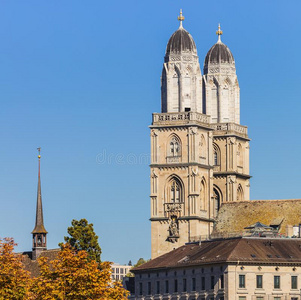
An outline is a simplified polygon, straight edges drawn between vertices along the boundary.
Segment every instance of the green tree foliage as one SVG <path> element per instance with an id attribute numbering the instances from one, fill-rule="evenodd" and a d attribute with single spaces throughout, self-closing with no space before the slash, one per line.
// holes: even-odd
<path id="1" fill-rule="evenodd" d="M 149 261 L 150 260 L 146 260 L 143 258 L 139 258 L 139 259 L 135 265 L 133 266 L 136 267 L 137 267 Z"/>
<path id="2" fill-rule="evenodd" d="M 77 251 L 83 250 L 87 251 L 88 255 L 88 259 L 93 260 L 99 263 L 101 262 L 101 249 L 98 242 L 98 236 L 95 234 L 92 222 L 90 225 L 86 219 L 82 219 L 78 221 L 73 219 L 71 223 L 73 225 L 67 229 L 68 233 L 71 236 L 64 237 L 65 242 L 69 244 Z M 62 247 L 62 243 L 58 245 Z"/>

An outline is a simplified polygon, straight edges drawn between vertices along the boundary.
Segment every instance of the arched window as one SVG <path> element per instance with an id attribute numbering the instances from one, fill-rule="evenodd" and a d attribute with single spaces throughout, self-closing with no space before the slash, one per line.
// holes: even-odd
<path id="1" fill-rule="evenodd" d="M 213 146 L 213 165 L 215 166 L 219 166 L 220 164 L 220 150 L 218 146 L 214 143 Z"/>
<path id="2" fill-rule="evenodd" d="M 213 202 L 214 208 L 213 207 L 214 211 L 214 217 L 217 217 L 218 212 L 220 208 L 221 202 L 221 195 L 219 191 L 215 188 L 213 190 L 213 196 L 214 204 Z"/>
<path id="3" fill-rule="evenodd" d="M 242 201 L 244 200 L 244 196 L 243 189 L 240 183 L 237 190 L 237 201 Z"/>
<path id="4" fill-rule="evenodd" d="M 178 157 L 181 156 L 181 146 L 180 139 L 178 137 L 174 136 L 170 139 L 169 146 L 168 156 L 174 157 Z"/>
<path id="5" fill-rule="evenodd" d="M 171 203 L 178 203 L 183 202 L 183 190 L 182 185 L 179 179 L 175 177 L 172 177 L 169 181 L 167 185 L 167 191 L 166 189 L 167 195 L 167 197 L 166 202 Z"/>
<path id="6" fill-rule="evenodd" d="M 201 182 L 200 192 L 200 196 L 201 208 L 203 210 L 207 210 L 207 195 L 206 182 L 204 178 L 203 178 Z"/>
<path id="7" fill-rule="evenodd" d="M 202 133 L 200 141 L 200 155 L 201 159 L 205 159 L 207 155 L 206 156 L 207 152 L 206 141 L 204 136 Z"/>
<path id="8" fill-rule="evenodd" d="M 237 155 L 237 160 L 238 166 L 243 167 L 243 149 L 240 143 L 238 144 Z"/>

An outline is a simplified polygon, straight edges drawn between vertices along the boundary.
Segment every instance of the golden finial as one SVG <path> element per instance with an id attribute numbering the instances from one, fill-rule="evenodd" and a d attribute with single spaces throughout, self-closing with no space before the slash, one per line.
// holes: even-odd
<path id="1" fill-rule="evenodd" d="M 38 156 L 39 160 L 41 157 L 40 153 L 41 151 L 41 147 L 38 147 L 37 149 L 39 154 Z"/>
<path id="2" fill-rule="evenodd" d="M 182 13 L 182 9 L 180 9 L 180 16 L 178 16 L 178 20 L 180 21 L 180 28 L 184 27 L 182 25 L 182 21 L 186 20 L 185 19 L 185 18 Z"/>
<path id="3" fill-rule="evenodd" d="M 221 35 L 223 34 L 223 30 L 222 32 L 220 24 L 218 26 L 218 31 L 217 29 L 216 33 L 218 36 L 218 42 L 221 42 Z"/>

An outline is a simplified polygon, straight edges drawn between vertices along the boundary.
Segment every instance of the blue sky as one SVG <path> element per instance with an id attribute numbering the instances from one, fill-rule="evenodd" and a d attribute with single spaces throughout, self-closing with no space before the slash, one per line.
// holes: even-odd
<path id="1" fill-rule="evenodd" d="M 58 0 L 46 1 L 0 0 L 0 7 L 0 188 L 0 237 L 13 236 L 19 245 L 17 251 L 31 250 L 31 232 L 34 227 L 37 181 L 37 147 L 42 147 L 42 190 L 45 226 L 48 231 L 48 248 L 55 248 L 61 242 L 72 219 L 86 218 L 93 223 L 103 251 L 102 259 L 122 263 L 150 257 L 149 186 L 149 128 L 152 112 L 160 112 L 160 77 L 165 49 L 168 39 L 178 26 L 177 16 L 181 7 L 185 18 L 184 27 L 191 33 L 196 42 L 201 66 L 207 52 L 217 39 L 215 32 L 220 21 L 224 33 L 222 39 L 234 54 L 241 91 L 241 124 L 248 126 L 251 143 L 251 199 L 278 199 L 301 198 L 299 189 L 301 164 L 299 152 L 301 146 L 299 124 L 301 104 L 300 41 L 301 20 L 299 15 L 301 4 L 299 0 L 280 1 L 274 0 L 233 1 L 167 0 L 138 1 Z"/>

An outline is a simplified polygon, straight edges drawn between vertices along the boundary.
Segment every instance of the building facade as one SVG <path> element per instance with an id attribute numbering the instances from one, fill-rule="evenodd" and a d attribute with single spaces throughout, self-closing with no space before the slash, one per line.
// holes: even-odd
<path id="1" fill-rule="evenodd" d="M 180 25 L 168 42 L 166 49 L 161 80 L 161 113 L 154 113 L 151 128 L 151 196 L 152 259 L 201 236 L 206 236 L 210 235 L 218 211 L 222 203 L 227 202 L 249 200 L 249 140 L 247 132 L 247 127 L 240 125 L 240 95 L 234 59 L 230 50 L 221 40 L 222 30 L 218 29 L 218 42 L 207 52 L 202 76 L 196 45 L 192 37 L 183 27 L 184 18 L 181 13 L 179 17 Z"/>
<path id="2" fill-rule="evenodd" d="M 236 238 L 206 241 L 201 243 L 191 243 L 174 250 L 132 270 L 135 274 L 135 293 L 130 299 L 145 300 L 261 300 L 299 300 L 301 284 L 301 239 L 289 239 L 247 238 L 240 237 Z"/>

